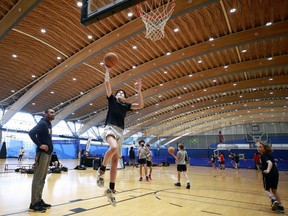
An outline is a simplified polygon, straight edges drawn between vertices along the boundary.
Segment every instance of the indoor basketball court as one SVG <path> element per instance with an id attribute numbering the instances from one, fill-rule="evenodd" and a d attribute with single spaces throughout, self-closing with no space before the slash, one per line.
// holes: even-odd
<path id="1" fill-rule="evenodd" d="M 288 1 L 281 0 L 104 0 L 62 1 L 40 0 L 4 0 L 0 5 L 1 18 L 0 27 L 0 72 L 1 132 L 1 142 L 22 140 L 8 133 L 28 133 L 31 122 L 24 131 L 19 125 L 26 121 L 8 123 L 17 112 L 23 111 L 32 114 L 35 124 L 46 108 L 54 108 L 56 115 L 53 125 L 60 133 L 54 136 L 56 150 L 63 155 L 61 162 L 68 168 L 68 172 L 48 173 L 42 198 L 53 205 L 44 214 L 59 216 L 77 215 L 126 216 L 136 215 L 223 216 L 268 216 L 278 214 L 271 210 L 269 199 L 264 194 L 262 173 L 253 167 L 252 153 L 256 151 L 255 141 L 263 139 L 275 147 L 279 169 L 279 180 L 278 189 L 286 212 L 280 215 L 287 215 L 288 201 L 287 139 L 288 51 Z M 104 124 L 107 107 L 104 81 L 105 67 L 109 68 L 113 90 L 124 89 L 128 96 L 127 101 L 133 103 L 137 96 L 134 85 L 136 79 L 142 78 L 145 105 L 143 109 L 128 114 L 125 121 L 125 138 L 123 152 L 131 146 L 138 147 L 138 141 L 143 138 L 152 145 L 154 161 L 160 162 L 153 166 L 152 180 L 139 182 L 139 168 L 127 167 L 128 154 L 123 156 L 123 163 L 118 164 L 116 187 L 116 206 L 111 206 L 104 194 L 104 189 L 97 186 L 95 168 L 88 166 L 86 170 L 75 169 L 79 164 L 79 150 L 95 149 L 95 157 L 103 157 L 103 149 L 108 146 L 102 141 L 100 129 Z M 34 162 L 32 144 L 22 141 L 31 150 L 20 162 L 14 157 L 0 159 L 0 216 L 19 215 L 43 215 L 42 213 L 28 212 L 33 174 L 15 172 L 16 168 L 31 168 Z M 191 189 L 185 189 L 185 178 L 181 175 L 181 187 L 176 187 L 177 177 L 177 167 L 168 151 L 173 154 L 182 141 L 193 159 L 187 166 Z M 228 155 L 231 151 L 240 153 L 242 166 L 236 170 L 228 166 L 225 170 L 212 169 L 209 158 L 212 153 L 223 151 Z M 225 140 L 218 141 L 220 129 L 224 130 Z M 105 173 L 105 186 L 108 186 L 110 169 Z M 173 163 L 161 166 L 163 159 Z M 64 125 L 72 134 L 65 134 Z"/>
<path id="2" fill-rule="evenodd" d="M 52 204 L 52 207 L 44 213 L 27 212 L 30 197 L 31 189 L 32 174 L 16 173 L 12 170 L 1 174 L 1 192 L 0 215 L 89 215 L 123 215 L 127 216 L 136 214 L 140 216 L 148 215 L 205 215 L 243 215 L 248 216 L 261 215 L 266 216 L 275 214 L 269 207 L 269 200 L 263 195 L 262 177 L 259 171 L 251 169 L 242 169 L 236 170 L 230 169 L 213 171 L 211 167 L 200 167 L 192 166 L 188 167 L 188 173 L 191 183 L 191 189 L 185 189 L 185 180 L 180 188 L 173 185 L 177 180 L 177 174 L 175 164 L 168 167 L 153 167 L 152 178 L 150 182 L 139 182 L 139 168 L 128 167 L 118 170 L 116 187 L 117 191 L 116 195 L 117 203 L 116 207 L 111 206 L 104 194 L 104 189 L 97 187 L 96 180 L 96 172 L 91 167 L 86 170 L 76 170 L 72 169 L 78 164 L 75 160 L 66 160 L 62 162 L 69 168 L 68 172 L 56 173 L 51 173 L 47 175 L 46 184 L 43 192 L 43 196 L 46 201 Z M 279 186 L 281 195 L 285 205 L 288 199 L 287 195 L 288 191 L 287 187 L 288 175 L 281 171 Z M 108 170 L 105 179 L 107 182 L 109 174 Z M 15 161 L 8 159 L 9 163 L 15 163 Z M 23 161 L 24 164 L 30 161 Z M 0 168 L 4 168 L 1 163 Z"/>

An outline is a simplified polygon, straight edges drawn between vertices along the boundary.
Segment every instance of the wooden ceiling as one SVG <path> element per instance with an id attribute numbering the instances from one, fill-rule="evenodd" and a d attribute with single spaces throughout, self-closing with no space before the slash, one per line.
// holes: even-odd
<path id="1" fill-rule="evenodd" d="M 230 125 L 264 122 L 288 122 L 288 0 L 282 0 L 176 0 L 176 8 L 165 28 L 165 37 L 155 42 L 145 38 L 145 26 L 139 17 L 135 6 L 85 27 L 80 22 L 81 8 L 77 7 L 77 0 L 64 1 L 60 0 L 29 0 L 1 0 L 0 5 L 0 106 L 6 111 L 1 120 L 2 126 L 18 111 L 38 114 L 49 108 L 53 108 L 57 113 L 54 126 L 62 120 L 82 122 L 83 126 L 78 133 L 81 134 L 93 126 L 103 125 L 107 110 L 107 100 L 103 83 L 105 68 L 100 64 L 106 52 L 116 52 L 120 58 L 120 62 L 111 72 L 113 90 L 124 89 L 132 103 L 135 99 L 134 83 L 136 78 L 141 77 L 143 82 L 143 92 L 145 107 L 141 110 L 129 113 L 126 119 L 126 126 L 130 131 L 127 136 L 140 132 L 147 136 L 174 136 L 188 133 L 196 134 Z M 131 18 L 127 16 L 128 11 L 135 15 Z M 232 8 L 237 10 L 233 13 L 229 13 Z M 45 29 L 47 33 L 42 33 L 40 29 Z"/>

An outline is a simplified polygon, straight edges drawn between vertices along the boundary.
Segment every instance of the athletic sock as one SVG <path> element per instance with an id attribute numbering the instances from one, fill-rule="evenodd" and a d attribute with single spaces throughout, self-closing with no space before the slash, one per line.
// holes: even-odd
<path id="1" fill-rule="evenodd" d="M 111 182 L 109 184 L 109 188 L 113 191 L 115 188 L 115 183 Z"/>
<path id="2" fill-rule="evenodd" d="M 105 172 L 106 168 L 106 166 L 101 165 L 100 170 L 104 172 Z"/>

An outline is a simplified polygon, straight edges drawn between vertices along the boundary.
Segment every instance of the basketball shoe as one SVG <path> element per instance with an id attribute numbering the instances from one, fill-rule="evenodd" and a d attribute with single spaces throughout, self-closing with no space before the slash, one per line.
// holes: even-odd
<path id="1" fill-rule="evenodd" d="M 116 205 L 116 200 L 114 194 L 114 193 L 111 189 L 107 188 L 109 189 L 106 189 L 104 193 L 108 200 L 108 203 L 109 201 L 111 205 L 115 207 Z"/>
<path id="2" fill-rule="evenodd" d="M 104 187 L 104 177 L 103 179 L 105 172 L 99 169 L 98 168 L 97 175 L 97 183 L 98 187 Z"/>

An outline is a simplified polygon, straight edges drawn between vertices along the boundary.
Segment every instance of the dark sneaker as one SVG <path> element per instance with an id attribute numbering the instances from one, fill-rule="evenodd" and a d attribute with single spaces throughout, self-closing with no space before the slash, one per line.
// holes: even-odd
<path id="1" fill-rule="evenodd" d="M 147 175 L 146 177 L 146 181 L 149 181 L 149 177 Z"/>
<path id="2" fill-rule="evenodd" d="M 190 182 L 187 182 L 187 184 L 186 189 L 190 189 Z"/>
<path id="3" fill-rule="evenodd" d="M 143 179 L 144 178 L 140 177 L 139 181 L 143 181 Z"/>
<path id="4" fill-rule="evenodd" d="M 272 209 L 274 211 L 276 211 L 279 205 L 279 202 L 276 200 L 272 200 L 271 210 Z"/>
<path id="5" fill-rule="evenodd" d="M 276 211 L 280 213 L 285 213 L 285 211 L 283 206 L 279 206 L 279 204 Z"/>
<path id="6" fill-rule="evenodd" d="M 97 183 L 98 187 L 104 187 L 104 177 L 103 179 L 105 172 L 99 169 L 98 168 L 97 175 Z"/>
<path id="7" fill-rule="evenodd" d="M 32 202 L 29 207 L 29 210 L 27 211 L 32 212 L 37 212 L 44 213 L 46 210 L 42 205 L 40 202 L 36 202 L 33 206 Z"/>
<path id="8" fill-rule="evenodd" d="M 104 193 L 107 198 L 108 198 L 108 203 L 109 201 L 111 205 L 115 207 L 116 205 L 116 201 L 113 191 L 110 189 L 106 189 Z"/>
<path id="9" fill-rule="evenodd" d="M 46 209 L 47 209 L 51 208 L 51 204 L 49 204 L 45 203 L 43 199 L 42 198 L 40 202 L 42 206 Z"/>
<path id="10" fill-rule="evenodd" d="M 173 185 L 177 186 L 181 187 L 181 183 L 178 182 Z"/>

